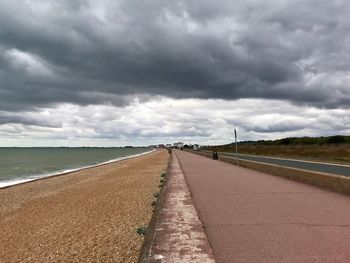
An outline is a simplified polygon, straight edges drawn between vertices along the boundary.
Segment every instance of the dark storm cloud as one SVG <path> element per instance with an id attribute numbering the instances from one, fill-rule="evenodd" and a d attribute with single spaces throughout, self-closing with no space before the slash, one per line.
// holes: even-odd
<path id="1" fill-rule="evenodd" d="M 350 5 L 347 0 L 329 1 L 306 0 L 278 1 L 144 1 L 133 0 L 123 1 L 70 1 L 10 1 L 0 0 L 0 109 L 12 111 L 60 103 L 128 105 L 133 96 L 163 95 L 178 98 L 221 98 L 226 99 L 249 98 L 264 98 L 281 99 L 323 107 L 340 107 L 350 105 L 350 33 Z"/>
<path id="2" fill-rule="evenodd" d="M 14 114 L 6 113 L 1 113 L 0 111 L 0 125 L 5 124 L 21 124 L 25 125 L 36 126 L 52 128 L 60 128 L 62 124 L 60 124 L 54 120 L 45 120 L 37 118 L 34 118 L 30 116 L 22 116 Z"/>
<path id="3" fill-rule="evenodd" d="M 282 122 L 278 121 L 275 123 L 270 123 L 267 125 L 255 125 L 249 124 L 241 125 L 244 129 L 258 133 L 279 133 L 296 131 L 301 130 L 306 126 L 304 122 L 299 123 L 297 122 L 291 122 L 287 120 Z"/>

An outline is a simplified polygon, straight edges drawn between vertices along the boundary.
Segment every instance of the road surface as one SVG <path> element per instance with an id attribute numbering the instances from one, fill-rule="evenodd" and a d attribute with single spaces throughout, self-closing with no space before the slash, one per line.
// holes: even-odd
<path id="1" fill-rule="evenodd" d="M 333 174 L 345 176 L 350 176 L 350 166 L 325 163 L 317 162 L 306 161 L 300 160 L 286 159 L 270 157 L 251 155 L 239 154 L 239 159 L 249 160 L 254 161 L 272 164 L 296 168 L 313 171 Z M 235 153 L 219 152 L 219 156 L 235 157 Z"/>
<path id="2" fill-rule="evenodd" d="M 284 263 L 299 262 L 297 263 L 349 262 L 350 256 L 350 196 L 330 191 L 283 178 L 240 167 L 224 162 L 214 160 L 188 152 L 175 150 L 174 152 L 178 158 L 200 219 L 204 227 L 216 261 L 220 263 L 242 262 L 246 263 L 257 262 L 261 263 L 274 262 Z"/>

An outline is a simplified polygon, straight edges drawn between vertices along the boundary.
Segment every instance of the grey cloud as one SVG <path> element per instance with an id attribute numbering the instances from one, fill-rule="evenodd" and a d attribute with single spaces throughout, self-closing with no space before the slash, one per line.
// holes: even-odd
<path id="1" fill-rule="evenodd" d="M 281 99 L 321 107 L 346 107 L 350 105 L 349 61 L 350 55 L 349 16 L 350 6 L 346 0 L 332 1 L 299 0 L 287 1 L 208 1 L 81 1 L 1 1 L 0 2 L 0 110 L 21 110 L 61 103 L 126 105 L 132 101 L 134 96 L 162 95 L 177 98 L 220 98 L 224 99 L 255 98 Z M 14 56 L 5 56 L 11 49 L 33 57 L 33 61 L 22 61 Z M 42 73 L 40 68 L 46 68 L 51 75 Z"/>
<path id="2" fill-rule="evenodd" d="M 58 121 L 45 119 L 39 118 L 34 118 L 30 116 L 23 116 L 12 114 L 6 113 L 8 114 L 2 113 L 0 111 L 0 125 L 7 124 L 20 124 L 33 126 L 37 126 L 51 128 L 58 128 L 62 126 Z"/>
<path id="3" fill-rule="evenodd" d="M 249 124 L 241 126 L 244 128 L 249 131 L 252 131 L 258 133 L 276 133 L 291 132 L 303 130 L 306 126 L 305 123 L 292 123 L 284 121 L 285 122 L 271 123 L 266 126 L 257 126 Z"/>
<path id="4" fill-rule="evenodd" d="M 1 145 L 20 145 L 19 137 L 30 142 L 24 145 L 31 145 L 35 140 L 35 145 L 88 145 L 92 146 L 137 144 L 144 145 L 180 141 L 205 144 L 220 144 L 232 142 L 234 128 L 238 129 L 239 140 L 270 139 L 292 136 L 309 136 L 343 134 L 350 134 L 350 109 L 324 109 L 306 106 L 299 106 L 279 100 L 251 99 L 246 99 L 234 101 L 220 100 L 179 99 L 159 98 L 155 100 L 150 100 L 146 102 L 133 102 L 129 105 L 121 108 L 110 105 L 91 105 L 87 106 L 69 105 L 61 105 L 55 108 L 44 108 L 37 111 L 16 114 L 12 113 L 0 112 L 0 123 L 7 123 L 0 126 Z M 58 127 L 56 120 L 62 125 Z M 261 109 L 255 105 L 262 105 Z"/>

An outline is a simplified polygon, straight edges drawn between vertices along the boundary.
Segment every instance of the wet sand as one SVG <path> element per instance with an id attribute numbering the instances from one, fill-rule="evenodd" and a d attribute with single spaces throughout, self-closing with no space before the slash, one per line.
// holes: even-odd
<path id="1" fill-rule="evenodd" d="M 1 262 L 136 262 L 144 239 L 135 233 L 136 228 L 148 224 L 152 214 L 151 202 L 154 198 L 153 194 L 159 190 L 160 174 L 166 170 L 169 156 L 166 151 L 158 151 L 150 154 L 106 165 L 11 187 L 0 190 L 0 256 Z"/>

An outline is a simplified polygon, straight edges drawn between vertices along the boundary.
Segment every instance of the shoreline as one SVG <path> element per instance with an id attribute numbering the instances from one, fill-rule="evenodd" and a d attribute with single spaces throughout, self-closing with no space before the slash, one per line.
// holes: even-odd
<path id="1" fill-rule="evenodd" d="M 152 150 L 138 154 L 121 157 L 100 163 L 91 165 L 83 166 L 79 168 L 75 168 L 61 171 L 59 171 L 52 173 L 40 175 L 36 175 L 39 177 L 34 178 L 22 179 L 5 182 L 0 182 L 0 190 L 5 189 L 19 185 L 20 185 L 33 182 L 54 177 L 65 175 L 76 172 L 81 171 L 88 169 L 102 166 L 121 161 L 133 158 L 152 153 L 152 152 L 156 151 L 156 149 L 152 149 Z"/>
<path id="2" fill-rule="evenodd" d="M 130 263 L 137 262 L 144 238 L 136 233 L 136 229 L 142 226 L 147 226 L 150 222 L 153 208 L 151 204 L 154 200 L 154 194 L 159 191 L 160 175 L 168 169 L 169 153 L 165 151 L 154 151 L 151 153 L 129 159 L 74 172 L 66 176 L 59 176 L 44 178 L 49 180 L 38 180 L 3 189 L 0 193 L 0 242 L 2 246 L 0 257 L 4 263 L 9 262 L 110 262 Z"/>

